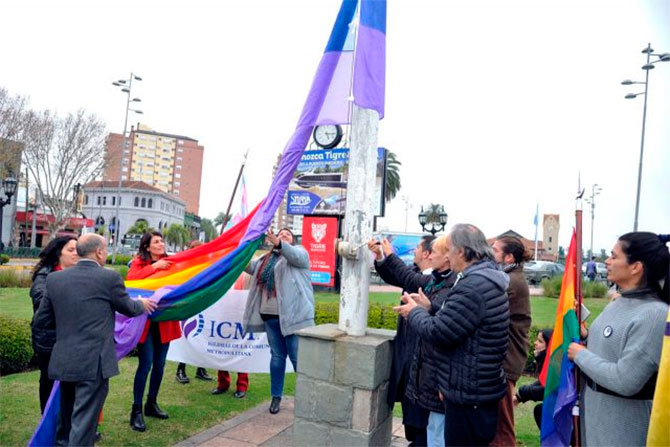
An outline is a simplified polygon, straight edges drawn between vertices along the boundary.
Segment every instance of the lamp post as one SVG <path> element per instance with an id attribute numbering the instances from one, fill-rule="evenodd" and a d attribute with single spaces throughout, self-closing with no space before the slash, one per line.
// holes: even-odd
<path id="1" fill-rule="evenodd" d="M 6 178 L 2 181 L 2 187 L 4 192 L 5 198 L 0 197 L 0 249 L 4 250 L 4 244 L 2 240 L 2 236 L 3 228 L 2 230 L 3 218 L 3 209 L 5 205 L 9 205 L 11 202 L 11 198 L 16 192 L 18 182 L 15 178 L 10 176 Z"/>
<path id="2" fill-rule="evenodd" d="M 625 99 L 633 99 L 640 95 L 644 95 L 643 115 L 641 141 L 640 155 L 638 175 L 636 201 L 635 206 L 634 231 L 638 231 L 638 225 L 639 205 L 641 190 L 641 182 L 643 158 L 645 132 L 648 88 L 649 76 L 649 71 L 655 68 L 654 64 L 658 62 L 666 62 L 670 61 L 670 53 L 654 54 L 650 44 L 641 52 L 647 55 L 647 63 L 641 67 L 645 72 L 645 82 L 638 82 L 627 79 L 621 82 L 622 85 L 644 84 L 645 87 L 644 92 L 626 94 Z M 651 56 L 659 57 L 654 61 L 650 61 Z"/>
<path id="3" fill-rule="evenodd" d="M 601 193 L 602 189 L 598 184 L 592 184 L 592 190 L 591 194 L 586 200 L 587 203 L 590 204 L 591 212 L 591 225 L 590 246 L 590 253 L 589 260 L 593 255 L 593 246 L 594 224 L 595 197 Z"/>
<path id="4" fill-rule="evenodd" d="M 133 79 L 141 82 L 142 78 L 136 75 L 131 72 L 129 78 L 126 80 L 121 79 L 111 84 L 115 86 L 120 87 L 122 92 L 126 93 L 127 99 L 125 113 L 124 128 L 122 136 L 122 149 L 120 155 L 119 177 L 116 201 L 116 206 L 114 224 L 114 239 L 112 255 L 112 265 L 115 261 L 116 254 L 119 238 L 120 227 L 119 222 L 119 210 L 121 197 L 121 193 L 124 161 L 128 161 L 125 158 L 125 152 L 127 147 L 126 136 L 128 116 L 130 111 L 134 112 L 138 114 L 142 114 L 142 111 L 130 108 L 131 102 L 141 102 L 141 100 L 136 97 L 131 100 L 131 92 Z"/>
<path id="5" fill-rule="evenodd" d="M 421 208 L 421 211 L 418 216 L 419 222 L 422 227 L 422 231 L 430 232 L 434 236 L 438 232 L 443 231 L 445 227 L 447 222 L 448 216 L 444 209 L 444 208 L 441 204 L 438 210 L 433 210 L 430 215 L 424 211 L 423 205 Z M 436 221 L 434 220 L 436 216 L 434 215 L 434 211 L 438 212 L 437 216 L 438 220 Z M 431 227 L 427 229 L 426 227 L 427 223 L 431 225 Z"/>

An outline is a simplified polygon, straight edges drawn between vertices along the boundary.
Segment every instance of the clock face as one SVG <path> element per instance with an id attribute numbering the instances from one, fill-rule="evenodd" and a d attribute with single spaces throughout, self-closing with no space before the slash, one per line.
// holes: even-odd
<path id="1" fill-rule="evenodd" d="M 329 149 L 335 147 L 341 141 L 342 135 L 342 131 L 339 125 L 324 125 L 322 126 L 318 126 L 315 128 L 313 136 L 316 144 L 323 148 Z"/>

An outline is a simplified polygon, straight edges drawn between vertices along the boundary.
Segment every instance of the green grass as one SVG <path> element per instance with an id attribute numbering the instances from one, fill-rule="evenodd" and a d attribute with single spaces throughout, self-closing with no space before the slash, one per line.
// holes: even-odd
<path id="1" fill-rule="evenodd" d="M 191 377 L 191 383 L 184 385 L 177 383 L 174 377 L 177 363 L 167 362 L 158 401 L 162 408 L 169 413 L 170 418 L 166 421 L 146 417 L 147 431 L 143 433 L 133 432 L 129 426 L 133 381 L 138 360 L 135 356 L 119 361 L 121 374 L 111 379 L 109 393 L 104 406 L 102 427 L 103 441 L 98 446 L 143 446 L 172 445 L 254 407 L 270 398 L 270 385 L 269 374 L 250 374 L 250 386 L 246 399 L 235 399 L 231 392 L 215 396 L 209 393 L 216 386 L 216 382 L 203 382 L 194 378 L 194 368 L 187 365 L 187 371 Z M 39 371 L 33 371 L 0 378 L 0 446 L 21 446 L 28 441 L 40 418 L 38 391 Z M 293 395 L 295 388 L 295 374 L 287 374 L 285 384 L 285 395 Z"/>
<path id="2" fill-rule="evenodd" d="M 174 379 L 176 363 L 168 362 L 158 401 L 171 417 L 166 422 L 147 417 L 147 433 L 132 432 L 128 425 L 132 394 L 132 383 L 137 363 L 136 356 L 120 361 L 121 375 L 110 379 L 110 391 L 105 404 L 102 428 L 104 439 L 99 446 L 132 445 L 172 445 L 269 399 L 269 374 L 251 374 L 249 395 L 243 400 L 234 399 L 230 393 L 214 397 L 208 392 L 215 386 L 214 382 L 204 382 L 193 379 L 189 385 L 178 384 Z M 32 371 L 0 378 L 0 445 L 25 445 L 39 420 L 38 371 Z M 27 319 L 32 318 L 32 305 L 26 288 L 0 288 L 0 314 Z M 529 402 L 518 406 L 515 412 L 518 445 L 539 446 L 539 433 L 532 414 L 534 405 Z M 558 300 L 553 298 L 531 297 L 533 325 L 540 327 L 553 327 Z M 398 302 L 398 293 L 372 292 L 369 297 L 371 302 L 394 304 Z M 592 311 L 591 322 L 610 300 L 605 299 L 585 299 L 585 305 Z M 333 293 L 317 292 L 314 298 L 320 302 L 338 302 L 339 296 Z M 295 377 L 291 373 L 286 380 L 285 395 L 294 395 Z M 518 386 L 536 380 L 531 377 L 521 377 Z M 400 406 L 396 405 L 394 415 L 402 418 Z M 193 368 L 188 366 L 189 374 L 193 376 Z"/>

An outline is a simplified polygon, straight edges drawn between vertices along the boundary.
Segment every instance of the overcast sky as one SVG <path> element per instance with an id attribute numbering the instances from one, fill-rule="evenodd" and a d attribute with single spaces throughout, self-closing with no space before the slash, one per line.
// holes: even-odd
<path id="1" fill-rule="evenodd" d="M 567 247 L 574 218 L 578 171 L 587 190 L 596 182 L 604 189 L 596 201 L 595 250 L 610 249 L 619 235 L 632 230 L 641 133 L 643 98 L 624 100 L 625 93 L 642 91 L 644 86 L 621 87 L 622 79 L 644 80 L 642 50 L 649 41 L 657 52 L 670 52 L 670 0 L 595 0 L 461 1 L 391 0 L 388 5 L 386 118 L 380 124 L 379 143 L 399 155 L 403 188 L 379 224 L 392 230 L 405 230 L 405 195 L 410 203 L 407 231 L 421 231 L 416 217 L 421 204 L 442 203 L 449 214 L 449 225 L 465 221 L 480 226 L 489 238 L 511 228 L 532 240 L 534 236 L 533 218 L 537 202 L 541 213 L 559 213 L 561 218 L 560 242 Z M 141 122 L 158 131 L 191 136 L 205 146 L 200 215 L 211 218 L 226 207 L 244 150 L 250 149 L 246 177 L 251 207 L 264 197 L 271 180 L 272 164 L 292 133 L 340 5 L 340 0 L 134 1 L 64 1 L 0 0 L 1 84 L 13 94 L 29 95 L 32 108 L 52 108 L 63 114 L 83 107 L 103 118 L 111 132 L 122 132 L 126 98 L 110 82 L 126 77 L 131 70 L 144 78 L 132 92 L 143 100 Z M 660 64 L 650 74 L 640 220 L 640 229 L 670 233 L 670 63 Z M 588 249 L 591 217 L 585 208 L 584 245 Z"/>

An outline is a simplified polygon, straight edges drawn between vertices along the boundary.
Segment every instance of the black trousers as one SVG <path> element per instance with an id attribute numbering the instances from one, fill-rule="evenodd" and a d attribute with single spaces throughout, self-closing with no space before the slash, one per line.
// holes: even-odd
<path id="1" fill-rule="evenodd" d="M 461 405 L 448 402 L 445 399 L 445 429 L 444 434 L 445 442 L 445 446 L 488 446 L 495 436 L 497 427 L 498 413 L 498 401 L 477 405 Z"/>
<path id="2" fill-rule="evenodd" d="M 99 365 L 96 379 L 88 381 L 70 382 L 61 382 L 61 406 L 56 437 L 56 446 L 93 446 L 97 427 L 97 420 L 102 408 L 108 392 L 108 379 L 103 379 L 100 366 Z"/>
<path id="3" fill-rule="evenodd" d="M 422 408 L 415 404 L 405 396 L 403 396 L 401 403 L 403 415 L 403 422 L 406 440 L 408 441 L 410 447 L 423 447 L 427 446 L 427 428 L 429 411 Z"/>
<path id="4" fill-rule="evenodd" d="M 39 387 L 39 392 L 41 413 L 43 414 L 53 386 L 54 381 L 49 378 L 48 369 L 51 353 L 37 352 L 38 365 L 40 370 Z"/>

